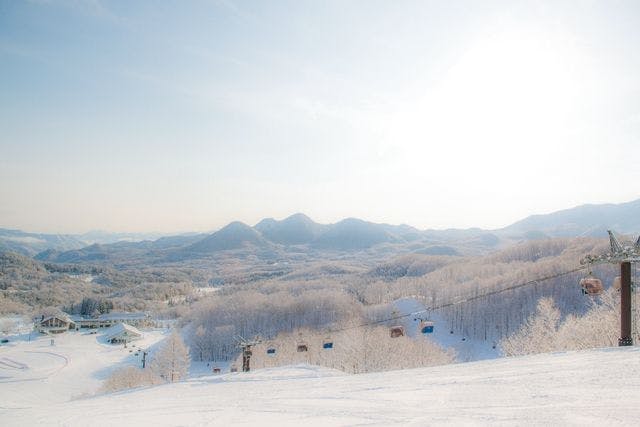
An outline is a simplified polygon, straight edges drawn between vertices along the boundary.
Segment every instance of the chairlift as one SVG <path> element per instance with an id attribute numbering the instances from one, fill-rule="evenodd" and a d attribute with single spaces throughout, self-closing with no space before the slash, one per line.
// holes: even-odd
<path id="1" fill-rule="evenodd" d="M 390 336 L 391 338 L 395 338 L 400 337 L 405 335 L 404 332 L 404 327 L 402 326 L 398 326 L 398 325 L 390 328 Z"/>
<path id="2" fill-rule="evenodd" d="M 273 348 L 268 348 L 266 352 L 267 354 L 267 355 L 271 356 L 275 356 L 276 352 L 276 349 L 272 347 Z"/>
<path id="3" fill-rule="evenodd" d="M 328 350 L 333 349 L 333 341 L 329 338 L 325 338 L 323 342 L 323 349 Z"/>
<path id="4" fill-rule="evenodd" d="M 422 334 L 426 334 L 433 333 L 434 331 L 434 322 L 430 321 L 423 320 L 420 324 L 420 331 Z"/>
<path id="5" fill-rule="evenodd" d="M 582 293 L 586 295 L 593 296 L 600 295 L 604 289 L 601 280 L 597 278 L 590 272 L 587 276 L 580 280 L 580 285 L 582 289 Z"/>

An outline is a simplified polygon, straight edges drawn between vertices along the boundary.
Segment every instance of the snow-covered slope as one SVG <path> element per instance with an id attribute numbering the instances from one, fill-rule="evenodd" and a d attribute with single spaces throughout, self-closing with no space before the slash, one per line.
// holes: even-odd
<path id="1" fill-rule="evenodd" d="M 104 335 L 109 333 L 107 329 L 97 334 L 91 334 L 87 332 L 70 332 L 53 337 L 54 345 L 50 345 L 52 338 L 33 333 L 30 338 L 26 335 L 10 337 L 10 343 L 0 345 L 0 425 L 7 425 L 2 421 L 8 413 L 24 408 L 47 407 L 81 397 L 94 394 L 111 371 L 117 367 L 129 365 L 140 365 L 141 354 L 136 352 L 136 348 L 147 348 L 159 342 L 164 336 L 165 331 L 146 331 L 143 339 L 125 348 L 121 345 L 105 344 Z"/>
<path id="2" fill-rule="evenodd" d="M 405 327 L 406 334 L 417 339 L 421 339 L 422 334 L 418 331 L 419 321 L 415 318 L 424 318 L 433 321 L 435 325 L 433 333 L 425 335 L 427 338 L 435 342 L 446 349 L 453 349 L 456 353 L 456 359 L 461 362 L 466 362 L 497 358 L 501 355 L 498 349 L 494 348 L 494 343 L 490 341 L 476 340 L 459 334 L 452 331 L 442 317 L 437 313 L 422 313 L 418 315 L 405 317 L 395 322 Z M 404 314 L 421 311 L 425 309 L 425 305 L 414 298 L 402 298 L 393 303 L 392 308 L 396 312 L 389 312 L 389 316 L 400 313 Z"/>
<path id="3" fill-rule="evenodd" d="M 185 382 L 65 402 L 49 401 L 27 407 L 0 410 L 0 418 L 3 426 L 24 425 L 106 426 L 123 425 L 245 425 L 249 426 L 282 425 L 326 426 L 331 425 L 581 425 L 638 425 L 640 412 L 640 348 L 607 349 L 491 360 L 430 368 L 359 375 L 346 375 L 336 371 L 310 366 L 296 366 L 197 378 Z M 0 383 L 2 401 L 14 392 L 13 384 Z M 30 384 L 35 389 L 44 385 L 35 381 Z M 62 368 L 52 375 L 63 375 L 66 368 Z M 46 387 L 55 394 L 52 384 Z"/>

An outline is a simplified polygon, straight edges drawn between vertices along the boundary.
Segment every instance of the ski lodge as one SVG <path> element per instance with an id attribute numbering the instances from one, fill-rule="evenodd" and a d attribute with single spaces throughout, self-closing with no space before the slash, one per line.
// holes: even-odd
<path id="1" fill-rule="evenodd" d="M 35 328 L 38 332 L 48 334 L 57 334 L 65 332 L 71 329 L 75 329 L 76 325 L 69 317 L 61 315 L 57 315 L 45 317 L 44 314 L 40 319 L 35 321 Z"/>

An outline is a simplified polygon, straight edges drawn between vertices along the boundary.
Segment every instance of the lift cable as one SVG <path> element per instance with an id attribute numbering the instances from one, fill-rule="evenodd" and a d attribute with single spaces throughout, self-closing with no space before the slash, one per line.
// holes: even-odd
<path id="1" fill-rule="evenodd" d="M 397 315 L 380 320 L 368 322 L 360 324 L 337 329 L 328 330 L 327 333 L 336 333 L 345 331 L 383 323 L 394 320 L 397 320 L 418 315 L 424 313 L 450 307 L 499 294 L 539 283 L 545 281 L 568 275 L 589 268 L 589 265 L 582 265 L 570 270 L 521 283 L 511 286 L 488 292 L 478 295 L 471 296 L 464 299 L 459 299 L 446 303 L 425 308 L 425 309 L 409 313 Z"/>

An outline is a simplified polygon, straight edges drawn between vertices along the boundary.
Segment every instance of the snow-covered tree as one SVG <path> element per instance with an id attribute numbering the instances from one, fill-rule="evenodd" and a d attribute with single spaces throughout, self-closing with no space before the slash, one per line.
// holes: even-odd
<path id="1" fill-rule="evenodd" d="M 328 367 L 351 373 L 372 372 L 440 365 L 455 362 L 454 352 L 446 351 L 426 337 L 412 338 L 405 336 L 391 339 L 388 327 L 376 326 L 375 327 L 355 328 L 328 336 L 322 332 L 306 328 L 296 330 L 290 333 L 283 333 L 254 347 L 251 363 L 253 369 L 303 363 Z M 327 340 L 333 343 L 333 348 L 329 350 L 322 347 Z M 298 352 L 298 345 L 306 345 L 307 351 Z M 273 348 L 276 352 L 271 355 L 266 351 Z M 235 363 L 240 365 L 240 359 Z"/>
<path id="2" fill-rule="evenodd" d="M 561 321 L 560 312 L 551 298 L 544 298 L 539 301 L 536 313 L 515 333 L 500 342 L 500 346 L 504 354 L 508 356 L 531 354 L 555 351 L 574 350 L 612 346 L 617 345 L 618 334 L 620 329 L 619 298 L 616 290 L 609 290 L 592 303 L 590 310 L 582 316 L 574 315 L 569 315 Z M 636 303 L 640 303 L 640 300 L 636 299 Z"/>
<path id="3" fill-rule="evenodd" d="M 189 351 L 178 333 L 175 330 L 163 343 L 159 350 L 154 354 L 150 364 L 150 368 L 154 373 L 162 378 L 166 381 L 174 382 L 185 378 L 187 374 L 190 364 Z"/>
<path id="4" fill-rule="evenodd" d="M 502 341 L 501 348 L 506 355 L 517 355 L 551 351 L 557 346 L 556 341 L 558 337 L 558 328 L 561 315 L 552 298 L 542 298 L 538 303 L 536 314 L 529 319 L 521 328 L 518 332 Z"/>
<path id="5" fill-rule="evenodd" d="M 163 381 L 150 370 L 143 370 L 129 365 L 128 367 L 120 368 L 113 371 L 103 384 L 101 390 L 104 392 L 111 392 L 145 386 L 160 384 Z"/>
<path id="6" fill-rule="evenodd" d="M 17 327 L 17 323 L 14 319 L 8 318 L 4 318 L 6 319 L 0 319 L 0 333 L 5 334 L 13 333 L 14 331 Z"/>

